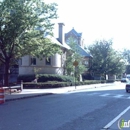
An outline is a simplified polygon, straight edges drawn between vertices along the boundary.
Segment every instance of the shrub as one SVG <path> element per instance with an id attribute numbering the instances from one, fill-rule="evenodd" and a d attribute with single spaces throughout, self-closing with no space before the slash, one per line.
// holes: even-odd
<path id="1" fill-rule="evenodd" d="M 106 80 L 106 83 L 114 83 L 116 81 L 112 79 L 113 80 Z"/>
<path id="2" fill-rule="evenodd" d="M 83 85 L 97 84 L 100 83 L 112 83 L 115 81 L 113 80 L 86 80 L 82 82 L 75 81 L 77 82 L 63 82 L 55 81 L 40 82 L 36 83 L 30 82 L 24 82 L 23 87 L 24 88 L 29 89 L 27 88 L 32 89 L 37 89 L 40 88 L 38 89 L 49 88 L 53 88 L 64 87 L 71 86 L 75 86 L 75 83 L 76 83 L 76 86 Z"/>
<path id="3" fill-rule="evenodd" d="M 94 80 L 94 77 L 89 73 L 85 74 L 82 75 L 83 80 Z"/>
<path id="4" fill-rule="evenodd" d="M 46 82 L 51 81 L 66 82 L 73 82 L 74 79 L 72 78 L 74 77 L 62 75 L 52 74 L 39 74 L 38 77 L 38 82 Z M 35 75 L 22 75 L 18 76 L 18 81 L 19 83 L 22 79 L 23 82 L 29 82 L 33 81 L 36 77 Z"/>
<path id="5" fill-rule="evenodd" d="M 34 80 L 35 79 L 35 75 L 20 75 L 19 77 L 18 75 L 17 81 L 20 82 L 21 82 L 21 80 L 24 82 L 30 82 Z"/>
<path id="6" fill-rule="evenodd" d="M 66 82 L 72 82 L 73 81 L 73 77 L 69 76 L 62 75 L 50 74 L 40 74 L 38 80 L 38 82 L 42 82 L 53 81 Z"/>
<path id="7" fill-rule="evenodd" d="M 101 83 L 106 83 L 106 80 L 101 80 Z"/>
<path id="8" fill-rule="evenodd" d="M 64 87 L 71 86 L 71 82 L 53 82 L 39 83 L 33 83 L 27 82 L 23 84 L 23 88 L 30 89 L 38 89 L 49 88 L 53 88 Z"/>
<path id="9" fill-rule="evenodd" d="M 102 82 L 99 80 L 85 80 L 85 82 L 84 80 L 85 84 L 97 84 Z"/>

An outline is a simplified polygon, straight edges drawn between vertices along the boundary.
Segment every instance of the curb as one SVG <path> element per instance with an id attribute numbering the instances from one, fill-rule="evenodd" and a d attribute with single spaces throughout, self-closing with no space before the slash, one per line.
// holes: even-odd
<path id="1" fill-rule="evenodd" d="M 13 101 L 18 100 L 31 98 L 37 97 L 50 95 L 55 95 L 52 93 L 45 93 L 43 94 L 33 95 L 22 97 L 15 98 L 9 99 L 5 99 L 5 102 Z"/>
<path id="2" fill-rule="evenodd" d="M 31 95 L 23 97 L 18 97 L 10 99 L 5 99 L 5 102 L 13 101 L 18 100 L 26 99 L 31 98 L 43 96 L 54 95 L 56 94 L 54 93 L 46 93 L 42 94 Z M 81 89 L 83 88 L 79 89 L 69 90 L 64 93 L 69 92 L 70 92 L 82 90 L 89 89 L 102 87 L 111 86 L 110 83 L 108 86 L 107 84 L 105 85 L 99 86 L 99 87 L 95 85 L 96 86 L 85 88 Z M 78 87 L 78 86 L 77 85 L 77 87 Z"/>
<path id="3" fill-rule="evenodd" d="M 99 86 L 95 86 L 86 88 L 76 89 L 72 90 L 68 90 L 68 92 L 78 91 L 81 90 L 90 89 L 102 87 L 111 86 L 110 84 L 108 85 L 104 85 L 97 87 Z"/>

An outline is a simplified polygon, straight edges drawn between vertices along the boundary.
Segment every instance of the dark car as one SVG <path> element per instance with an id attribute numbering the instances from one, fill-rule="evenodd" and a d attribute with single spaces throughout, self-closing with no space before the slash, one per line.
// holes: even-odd
<path id="1" fill-rule="evenodd" d="M 126 89 L 125 87 L 126 91 L 126 92 L 130 92 L 130 83 L 129 81 L 126 85 Z"/>

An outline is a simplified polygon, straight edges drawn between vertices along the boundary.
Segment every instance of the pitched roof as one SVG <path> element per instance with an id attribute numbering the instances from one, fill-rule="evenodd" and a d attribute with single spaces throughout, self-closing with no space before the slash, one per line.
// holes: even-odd
<path id="1" fill-rule="evenodd" d="M 76 53 L 79 53 L 81 56 L 92 57 L 90 58 L 94 57 L 90 54 L 80 46 L 77 44 L 77 46 L 78 52 Z"/>
<path id="2" fill-rule="evenodd" d="M 82 33 L 78 33 L 73 27 L 73 29 L 64 35 L 68 36 L 67 35 L 72 32 L 75 36 L 81 37 L 82 35 Z"/>
<path id="3" fill-rule="evenodd" d="M 54 43 L 62 47 L 67 49 L 71 49 L 70 46 L 69 47 L 66 43 L 62 44 L 55 38 L 51 36 L 47 36 L 47 38 L 48 38 Z"/>

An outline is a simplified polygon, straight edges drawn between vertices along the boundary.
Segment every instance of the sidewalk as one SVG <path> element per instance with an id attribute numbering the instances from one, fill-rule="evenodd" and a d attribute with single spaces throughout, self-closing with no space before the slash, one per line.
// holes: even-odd
<path id="1" fill-rule="evenodd" d="M 75 86 L 65 87 L 59 88 L 43 89 L 23 89 L 23 91 L 21 92 L 13 93 L 9 94 L 11 93 L 5 93 L 5 101 L 9 101 L 22 99 L 35 97 L 49 95 L 56 94 L 60 94 L 69 92 L 81 90 L 94 88 L 108 86 L 116 84 L 114 83 L 109 83 L 105 84 L 96 84 L 88 85 L 76 86 L 76 89 Z"/>

